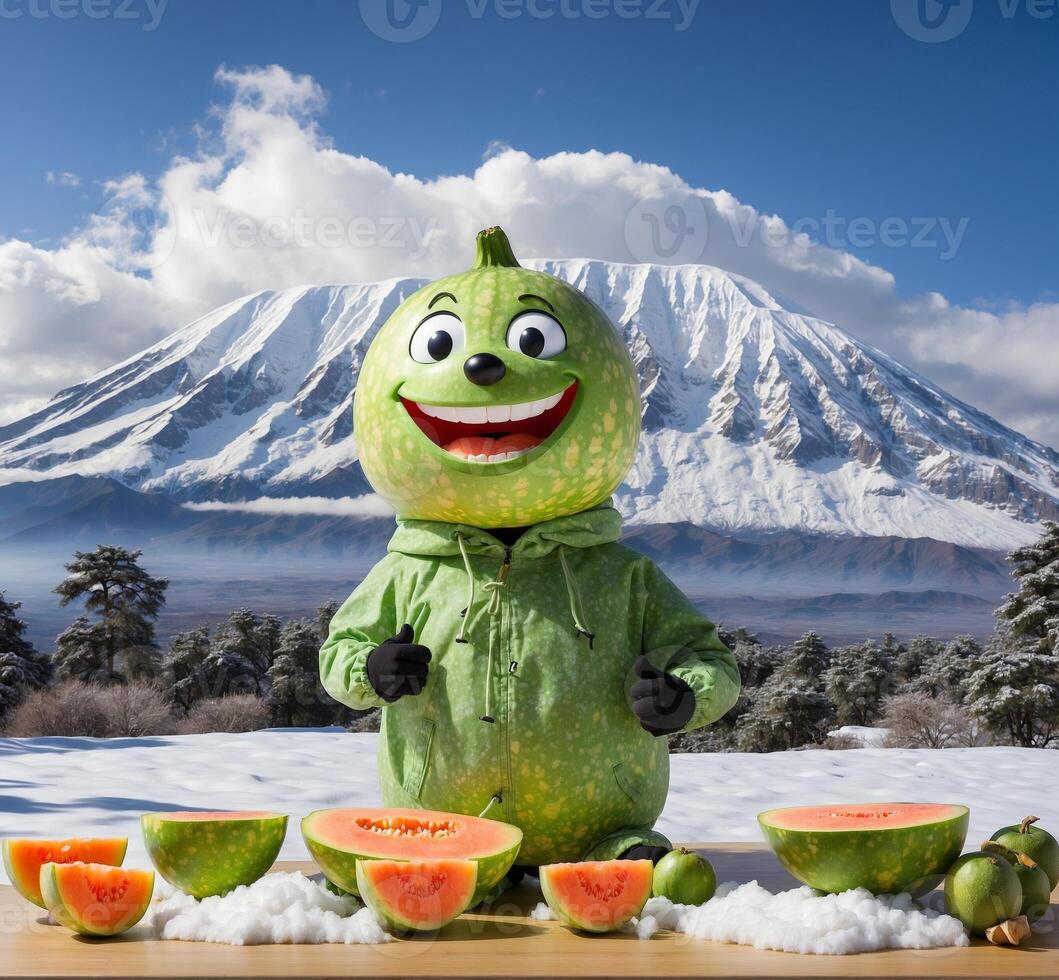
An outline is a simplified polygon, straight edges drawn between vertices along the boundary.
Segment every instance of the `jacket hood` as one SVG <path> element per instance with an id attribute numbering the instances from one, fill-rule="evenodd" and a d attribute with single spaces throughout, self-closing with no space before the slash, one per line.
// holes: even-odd
<path id="1" fill-rule="evenodd" d="M 621 532 L 621 516 L 610 500 L 594 508 L 540 523 L 527 529 L 511 548 L 513 555 L 530 558 L 541 558 L 559 547 L 584 548 L 617 541 Z M 419 557 L 446 557 L 460 554 L 460 537 L 469 553 L 502 557 L 507 547 L 488 530 L 463 524 L 398 518 L 396 530 L 388 545 L 388 551 Z"/>

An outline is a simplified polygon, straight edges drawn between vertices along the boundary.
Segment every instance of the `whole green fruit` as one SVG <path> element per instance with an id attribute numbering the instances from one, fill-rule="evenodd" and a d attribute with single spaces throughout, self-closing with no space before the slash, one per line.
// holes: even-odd
<path id="1" fill-rule="evenodd" d="M 679 848 L 671 851 L 659 860 L 655 868 L 653 878 L 653 896 L 667 898 L 676 904 L 699 905 L 711 899 L 716 889 L 716 875 L 710 862 L 700 855 L 683 848 Z"/>
<path id="2" fill-rule="evenodd" d="M 1022 853 L 1010 849 L 994 841 L 983 843 L 983 849 L 999 854 L 1009 860 L 1019 879 L 1023 895 L 1021 911 L 1031 923 L 1040 919 L 1048 908 L 1050 903 L 1051 887 L 1047 874 L 1033 859 Z"/>
<path id="3" fill-rule="evenodd" d="M 1048 876 L 1051 891 L 1059 886 L 1059 842 L 1047 831 L 1033 825 L 1039 818 L 1035 816 L 1027 816 L 1020 824 L 1002 828 L 992 835 L 991 839 L 1014 851 L 1024 853 L 1038 864 Z"/>
<path id="4" fill-rule="evenodd" d="M 953 864 L 946 877 L 944 891 L 948 913 L 958 918 L 972 934 L 981 935 L 992 926 L 1021 914 L 1023 899 L 1022 888 L 1017 874 L 1009 861 L 996 854 L 979 851 L 963 855 Z"/>

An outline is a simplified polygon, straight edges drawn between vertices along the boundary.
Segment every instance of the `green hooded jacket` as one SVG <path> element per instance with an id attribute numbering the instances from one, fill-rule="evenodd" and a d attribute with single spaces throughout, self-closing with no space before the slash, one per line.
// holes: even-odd
<path id="1" fill-rule="evenodd" d="M 518 861 L 525 864 L 613 858 L 635 843 L 670 845 L 652 826 L 664 807 L 669 781 L 668 740 L 645 733 L 630 707 L 631 666 L 641 653 L 691 686 L 697 703 L 687 731 L 717 720 L 735 703 L 741 683 L 736 663 L 714 628 L 648 558 L 619 544 L 620 516 L 610 504 L 532 526 L 509 548 L 486 530 L 458 524 L 400 519 L 385 558 L 375 566 L 336 615 L 320 657 L 323 685 L 334 698 L 356 709 L 384 707 L 378 763 L 384 804 L 486 815 L 519 826 L 525 834 Z M 365 670 L 369 653 L 408 622 L 417 641 L 433 651 L 425 690 L 388 705 L 372 689 Z"/>

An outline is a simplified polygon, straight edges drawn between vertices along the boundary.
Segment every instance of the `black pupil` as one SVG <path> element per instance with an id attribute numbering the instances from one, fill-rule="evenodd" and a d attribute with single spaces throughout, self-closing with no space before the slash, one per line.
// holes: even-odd
<path id="1" fill-rule="evenodd" d="M 543 350 L 545 345 L 545 338 L 542 332 L 536 327 L 527 327 L 522 332 L 519 339 L 519 346 L 522 353 L 532 357 L 539 357 Z"/>
<path id="2" fill-rule="evenodd" d="M 437 330 L 430 337 L 427 342 L 427 350 L 432 359 L 439 361 L 444 359 L 451 353 L 453 346 L 452 338 L 448 332 L 443 330 Z"/>

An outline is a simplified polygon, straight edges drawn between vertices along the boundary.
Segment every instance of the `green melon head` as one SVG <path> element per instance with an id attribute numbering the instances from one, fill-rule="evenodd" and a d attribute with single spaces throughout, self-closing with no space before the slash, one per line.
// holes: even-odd
<path id="1" fill-rule="evenodd" d="M 640 431 L 640 396 L 635 369 L 622 339 L 602 311 L 579 290 L 552 276 L 520 267 L 502 230 L 494 227 L 478 234 L 476 263 L 469 271 L 434 282 L 407 299 L 384 324 L 365 356 L 354 400 L 354 420 L 359 461 L 373 488 L 403 517 L 494 527 L 524 526 L 585 510 L 605 500 L 621 482 L 633 462 Z"/>

